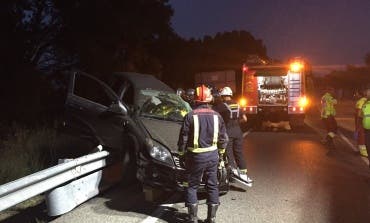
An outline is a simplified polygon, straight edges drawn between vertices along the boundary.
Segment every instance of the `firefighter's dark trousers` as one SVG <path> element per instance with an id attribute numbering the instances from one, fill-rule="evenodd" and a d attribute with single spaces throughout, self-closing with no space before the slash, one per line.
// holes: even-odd
<path id="1" fill-rule="evenodd" d="M 362 118 L 361 118 L 356 115 L 355 118 L 355 132 L 357 132 L 357 136 L 356 141 L 357 139 L 357 145 L 365 145 L 365 131 L 362 125 Z"/>
<path id="2" fill-rule="evenodd" d="M 368 154 L 368 158 L 370 162 L 370 130 L 368 129 L 364 129 L 365 137 L 365 143 L 367 152 Z M 370 168 L 370 163 L 369 166 Z"/>
<path id="3" fill-rule="evenodd" d="M 323 121 L 326 129 L 329 134 L 331 132 L 336 134 L 337 132 L 337 123 L 334 116 L 330 115 L 326 118 L 322 118 Z"/>
<path id="4" fill-rule="evenodd" d="M 243 155 L 243 138 L 241 134 L 240 137 L 229 137 L 229 141 L 227 147 L 227 153 L 229 160 L 230 165 L 234 168 L 245 169 L 247 169 L 246 162 Z"/>
<path id="5" fill-rule="evenodd" d="M 241 169 L 247 169 L 246 162 L 243 155 L 243 134 L 240 128 L 240 126 L 238 120 L 230 120 L 228 124 L 227 125 L 227 133 L 229 137 L 229 140 L 227 146 L 227 153 L 229 160 L 230 165 L 234 168 L 240 167 L 238 168 Z"/>
<path id="6" fill-rule="evenodd" d="M 199 158 L 197 154 L 187 155 L 185 163 L 188 175 L 188 186 L 186 190 L 185 200 L 186 204 L 193 204 L 198 203 L 197 191 L 202 179 L 203 174 L 206 181 L 206 190 L 208 195 L 207 200 L 207 204 L 219 204 L 219 195 L 217 175 L 218 161 L 218 156 L 217 151 L 210 153 L 208 157 L 203 154 L 199 154 L 206 159 Z"/>

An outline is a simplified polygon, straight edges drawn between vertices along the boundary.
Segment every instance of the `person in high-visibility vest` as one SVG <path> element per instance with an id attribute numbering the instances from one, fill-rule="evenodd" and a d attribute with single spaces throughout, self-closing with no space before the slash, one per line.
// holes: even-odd
<path id="1" fill-rule="evenodd" d="M 337 104 L 337 100 L 334 97 L 334 88 L 330 87 L 327 87 L 326 90 L 325 94 L 322 96 L 321 101 L 321 118 L 323 121 L 327 131 L 327 135 L 323 141 L 324 144 L 329 146 L 330 148 L 334 147 L 334 140 L 333 140 L 336 135 L 337 131 L 337 123 L 335 119 L 336 113 L 335 105 Z"/>
<path id="2" fill-rule="evenodd" d="M 229 159 L 229 163 L 232 168 L 232 180 L 237 180 L 247 186 L 251 187 L 253 181 L 247 174 L 247 166 L 246 161 L 243 154 L 243 134 L 239 122 L 242 117 L 243 119 L 243 114 L 241 114 L 240 107 L 237 102 L 232 99 L 233 93 L 230 87 L 226 86 L 220 90 L 220 95 L 222 100 L 215 104 L 213 107 L 214 110 L 220 113 L 224 120 L 226 125 L 227 133 L 229 137 L 229 142 L 227 146 L 227 154 Z M 245 114 L 244 116 L 245 120 L 246 118 Z"/>
<path id="3" fill-rule="evenodd" d="M 178 145 L 179 155 L 184 157 L 185 161 L 185 166 L 188 176 L 188 185 L 185 191 L 185 204 L 188 208 L 189 222 L 198 222 L 197 211 L 198 213 L 198 205 L 197 190 L 204 174 L 206 181 L 207 198 L 208 210 L 206 222 L 213 223 L 216 221 L 216 214 L 219 204 L 219 196 L 217 172 L 218 168 L 219 156 L 224 154 L 228 139 L 224 122 L 220 114 L 210 108 L 209 104 L 212 100 L 211 90 L 204 85 L 196 88 L 195 95 L 195 102 L 197 106 L 184 117 L 184 121 L 179 136 Z"/>
<path id="4" fill-rule="evenodd" d="M 362 123 L 361 110 L 364 104 L 367 100 L 367 99 L 362 91 L 358 91 L 357 93 L 356 91 L 355 98 L 357 99 L 355 107 L 355 136 L 360 154 L 361 155 L 365 157 L 367 157 L 368 156 L 365 143 L 365 136 L 364 129 L 362 125 Z"/>
<path id="5" fill-rule="evenodd" d="M 366 89 L 366 93 L 365 93 L 367 100 L 363 105 L 361 109 L 362 125 L 364 129 L 365 137 L 365 143 L 368 155 L 369 153 L 370 155 L 370 86 Z M 370 163 L 370 156 L 368 156 L 369 161 Z M 369 167 L 370 169 L 370 165 L 369 163 Z"/>

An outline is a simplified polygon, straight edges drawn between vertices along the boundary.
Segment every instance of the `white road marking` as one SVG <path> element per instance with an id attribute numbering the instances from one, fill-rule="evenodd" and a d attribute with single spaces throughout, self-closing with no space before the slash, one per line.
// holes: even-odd
<path id="1" fill-rule="evenodd" d="M 340 132 L 338 130 L 338 134 L 341 139 L 349 145 L 349 147 L 353 150 L 357 152 L 359 151 L 356 146 L 351 143 L 349 139 Z M 361 155 L 361 159 L 368 165 L 370 165 L 369 163 L 369 159 L 362 156 Z M 313 124 L 309 124 L 309 126 L 319 133 L 318 128 L 314 127 L 314 125 Z M 336 117 L 336 121 L 337 120 L 343 119 L 341 120 L 348 119 L 353 119 L 351 118 L 346 118 L 346 117 L 344 118 Z M 317 109 L 320 111 L 320 110 L 318 107 Z M 340 124 L 337 125 L 340 126 Z"/>
<path id="2" fill-rule="evenodd" d="M 154 223 L 158 221 L 160 217 L 164 214 L 163 210 L 167 207 L 172 207 L 176 204 L 174 203 L 168 203 L 174 200 L 178 195 L 179 194 L 175 193 L 164 202 L 166 203 L 161 205 L 153 211 L 148 217 L 144 219 L 141 223 Z"/>
<path id="3" fill-rule="evenodd" d="M 339 137 L 345 142 L 346 142 L 353 151 L 358 152 L 359 152 L 358 148 L 350 142 L 350 140 L 340 132 L 338 132 Z M 369 165 L 369 160 L 366 158 L 362 156 L 361 155 L 361 159 L 368 165 Z"/>
<path id="4" fill-rule="evenodd" d="M 340 132 L 338 130 L 338 134 L 341 139 L 346 142 L 353 151 L 358 152 L 358 150 L 355 145 L 352 144 L 349 139 Z"/>
<path id="5" fill-rule="evenodd" d="M 157 222 L 162 215 L 163 215 L 163 211 L 164 207 L 171 207 L 175 205 L 173 204 L 162 204 L 164 205 L 160 205 L 157 209 L 152 212 L 153 213 L 141 222 L 142 223 L 153 223 Z"/>

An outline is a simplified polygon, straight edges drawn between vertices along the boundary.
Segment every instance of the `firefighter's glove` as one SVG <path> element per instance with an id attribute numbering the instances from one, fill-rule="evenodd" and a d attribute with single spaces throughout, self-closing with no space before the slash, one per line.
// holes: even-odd
<path id="1" fill-rule="evenodd" d="M 218 150 L 219 155 L 222 156 L 225 154 L 226 149 L 222 148 Z"/>
<path id="2" fill-rule="evenodd" d="M 226 149 L 222 149 L 222 148 L 218 150 L 219 154 L 219 163 L 218 168 L 221 169 L 225 167 L 225 163 L 224 158 Z"/>
<path id="3" fill-rule="evenodd" d="M 218 169 L 226 168 L 225 167 L 225 163 L 223 159 L 220 159 L 219 162 Z"/>

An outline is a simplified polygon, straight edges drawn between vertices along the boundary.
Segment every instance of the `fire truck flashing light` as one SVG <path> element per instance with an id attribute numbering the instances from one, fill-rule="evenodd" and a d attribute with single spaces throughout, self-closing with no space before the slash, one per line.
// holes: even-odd
<path id="1" fill-rule="evenodd" d="M 290 66 L 290 71 L 295 72 L 300 72 L 304 67 L 303 63 L 298 61 L 295 61 L 291 63 Z"/>

